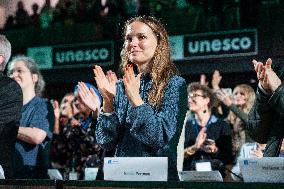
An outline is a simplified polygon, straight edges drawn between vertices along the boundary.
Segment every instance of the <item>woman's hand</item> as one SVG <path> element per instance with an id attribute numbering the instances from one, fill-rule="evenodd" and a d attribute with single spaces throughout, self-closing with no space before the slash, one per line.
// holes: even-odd
<path id="1" fill-rule="evenodd" d="M 112 102 L 113 97 L 116 95 L 116 85 L 117 77 L 115 73 L 111 71 L 108 71 L 106 75 L 104 73 L 101 67 L 96 65 L 94 69 L 93 69 L 95 76 L 96 83 L 99 91 L 103 98 L 103 108 L 104 112 L 111 112 L 113 111 Z"/>
<path id="2" fill-rule="evenodd" d="M 60 111 L 59 104 L 57 100 L 52 100 L 51 102 L 52 104 L 54 113 L 55 119 L 58 119 L 59 121 L 60 115 Z"/>
<path id="3" fill-rule="evenodd" d="M 220 83 L 222 79 L 222 76 L 221 76 L 219 71 L 217 70 L 215 70 L 212 76 L 211 84 L 214 91 L 219 90 L 220 88 Z"/>
<path id="4" fill-rule="evenodd" d="M 98 113 L 99 111 L 101 102 L 100 101 L 98 96 L 95 91 L 91 88 L 91 89 L 88 88 L 84 82 L 78 82 L 78 93 L 80 97 L 84 104 L 90 108 L 93 112 Z"/>
<path id="5" fill-rule="evenodd" d="M 218 89 L 220 90 L 215 91 L 215 94 L 218 100 L 219 100 L 224 104 L 227 106 L 231 106 L 232 105 L 232 101 L 230 96 L 228 96 L 222 89 Z"/>
<path id="6" fill-rule="evenodd" d="M 204 143 L 207 136 L 206 132 L 206 128 L 204 126 L 200 131 L 196 139 L 195 145 L 196 149 L 200 149 Z"/>
<path id="7" fill-rule="evenodd" d="M 125 92 L 130 102 L 131 102 L 134 107 L 142 105 L 144 102 L 141 97 L 139 93 L 140 83 L 141 74 L 138 74 L 136 77 L 133 70 L 133 67 L 130 63 L 125 69 L 125 74 L 123 78 L 123 80 L 125 88 Z"/>
<path id="8" fill-rule="evenodd" d="M 205 74 L 201 74 L 200 77 L 200 83 L 201 85 L 205 85 L 208 86 L 208 81 L 206 81 L 206 75 Z"/>

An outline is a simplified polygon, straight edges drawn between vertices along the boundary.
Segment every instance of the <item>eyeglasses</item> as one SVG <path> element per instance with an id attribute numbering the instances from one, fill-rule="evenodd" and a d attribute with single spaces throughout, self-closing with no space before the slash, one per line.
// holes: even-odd
<path id="1" fill-rule="evenodd" d="M 20 75 L 24 74 L 26 72 L 31 72 L 29 70 L 25 70 L 18 68 L 14 69 L 13 69 L 8 72 L 8 75 L 11 76 L 15 74 L 16 73 L 18 73 Z"/>
<path id="2" fill-rule="evenodd" d="M 206 96 L 195 93 L 189 93 L 188 96 L 188 98 L 192 98 L 201 97 L 206 98 L 204 97 Z"/>

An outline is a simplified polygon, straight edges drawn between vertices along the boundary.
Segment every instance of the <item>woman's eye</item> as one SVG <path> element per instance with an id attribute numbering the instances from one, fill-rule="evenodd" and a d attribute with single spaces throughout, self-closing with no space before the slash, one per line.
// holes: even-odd
<path id="1" fill-rule="evenodd" d="M 130 37 L 126 37 L 126 41 L 131 42 L 132 40 L 132 38 Z"/>
<path id="2" fill-rule="evenodd" d="M 146 39 L 146 36 L 142 35 L 138 37 L 140 41 L 141 40 Z"/>

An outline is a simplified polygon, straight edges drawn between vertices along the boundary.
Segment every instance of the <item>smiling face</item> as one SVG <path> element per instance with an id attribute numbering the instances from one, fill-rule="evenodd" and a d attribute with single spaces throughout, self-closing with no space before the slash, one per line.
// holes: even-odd
<path id="1" fill-rule="evenodd" d="M 35 84 L 38 80 L 38 75 L 36 74 L 32 74 L 23 61 L 16 61 L 11 65 L 9 73 L 10 77 L 16 81 L 21 87 L 24 92 L 27 90 L 35 90 Z"/>
<path id="2" fill-rule="evenodd" d="M 210 100 L 209 99 L 208 97 L 205 97 L 202 90 L 198 90 L 194 91 L 190 91 L 192 92 L 188 95 L 188 104 L 189 108 L 192 112 L 197 113 L 199 111 L 203 111 L 205 108 L 205 106 L 207 110 L 208 109 L 208 105 Z"/>
<path id="3" fill-rule="evenodd" d="M 129 54 L 129 60 L 133 63 L 139 65 L 147 64 L 151 61 L 154 56 L 155 51 L 157 46 L 157 38 L 150 27 L 142 22 L 136 21 L 128 25 L 126 30 L 125 39 L 125 44 L 127 51 Z"/>
<path id="4" fill-rule="evenodd" d="M 240 106 L 244 106 L 247 102 L 247 96 L 245 92 L 245 91 L 238 87 L 237 86 L 233 92 L 233 100 L 235 105 Z"/>
<path id="5" fill-rule="evenodd" d="M 69 95 L 65 95 L 62 100 L 60 105 L 60 109 L 61 115 L 66 116 L 69 118 L 71 118 L 73 114 L 72 105 L 72 103 L 74 99 L 75 98 L 73 94 L 67 94 Z"/>

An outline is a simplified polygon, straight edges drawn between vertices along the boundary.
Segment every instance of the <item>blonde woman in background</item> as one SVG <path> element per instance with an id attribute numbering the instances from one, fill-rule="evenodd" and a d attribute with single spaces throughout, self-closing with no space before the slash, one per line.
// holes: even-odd
<path id="1" fill-rule="evenodd" d="M 232 130 L 233 153 L 233 156 L 236 157 L 239 153 L 241 147 L 244 143 L 248 142 L 252 142 L 246 131 L 246 126 L 248 122 L 248 114 L 250 110 L 251 109 L 255 99 L 255 93 L 252 87 L 246 84 L 241 84 L 239 85 L 238 85 L 234 88 L 232 98 L 225 93 L 224 91 L 220 90 L 216 91 L 216 95 L 219 100 L 227 106 L 230 110 L 229 114 L 227 118 L 228 121 L 231 126 Z"/>

